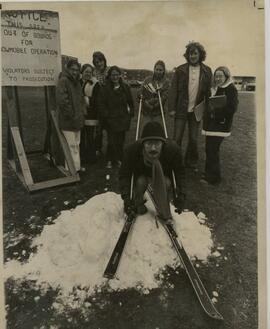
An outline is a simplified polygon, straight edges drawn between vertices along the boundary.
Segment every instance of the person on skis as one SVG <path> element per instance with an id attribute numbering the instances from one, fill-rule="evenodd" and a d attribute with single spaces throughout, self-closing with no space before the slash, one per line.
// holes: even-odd
<path id="1" fill-rule="evenodd" d="M 147 187 L 152 181 L 152 165 L 157 159 L 160 163 L 165 177 L 167 190 L 169 196 L 172 189 L 172 171 L 174 171 L 177 189 L 174 194 L 173 203 L 176 208 L 176 210 L 179 214 L 183 210 L 185 195 L 182 190 L 183 189 L 184 173 L 184 168 L 182 162 L 181 150 L 174 140 L 166 139 L 162 126 L 157 122 L 148 122 L 144 127 L 140 139 L 127 147 L 124 152 L 122 165 L 119 172 L 119 179 L 121 196 L 124 202 L 124 210 L 127 215 L 134 213 L 142 215 L 147 212 L 144 196 Z M 133 199 L 130 199 L 130 187 L 132 174 L 134 177 L 134 195 Z"/>

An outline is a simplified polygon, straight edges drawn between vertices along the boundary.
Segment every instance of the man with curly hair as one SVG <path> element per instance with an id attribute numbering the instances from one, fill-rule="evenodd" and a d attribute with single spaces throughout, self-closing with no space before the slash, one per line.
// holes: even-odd
<path id="1" fill-rule="evenodd" d="M 197 42 L 190 42 L 186 47 L 186 51 L 184 56 L 188 62 L 177 67 L 174 73 L 169 94 L 169 114 L 175 118 L 174 133 L 174 138 L 180 147 L 181 145 L 186 124 L 187 122 L 189 131 L 188 136 L 188 143 L 184 159 L 186 167 L 191 168 L 195 171 L 197 171 L 198 153 L 197 141 L 199 131 L 200 121 L 197 121 L 194 111 L 195 107 L 203 102 L 207 105 L 209 96 L 211 95 L 211 90 L 212 73 L 211 68 L 202 63 L 206 57 L 206 52 L 203 46 Z"/>

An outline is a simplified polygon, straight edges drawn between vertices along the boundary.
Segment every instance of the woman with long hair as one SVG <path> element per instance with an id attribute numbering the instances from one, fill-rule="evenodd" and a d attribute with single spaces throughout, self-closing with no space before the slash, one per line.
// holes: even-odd
<path id="1" fill-rule="evenodd" d="M 97 105 L 99 90 L 100 92 L 100 86 L 97 78 L 93 76 L 93 67 L 89 64 L 84 64 L 81 69 L 81 83 L 87 112 L 85 118 L 84 127 L 81 132 L 81 145 L 80 143 L 81 159 L 86 163 L 94 163 L 96 160 L 96 150 L 95 139 L 97 131 L 98 123 L 98 103 Z"/>
<path id="2" fill-rule="evenodd" d="M 116 163 L 119 168 L 121 165 L 122 157 L 126 131 L 130 129 L 130 123 L 131 119 L 134 115 L 134 105 L 133 100 L 129 86 L 123 81 L 121 76 L 122 74 L 120 68 L 116 66 L 111 66 L 108 72 L 107 81 L 104 87 L 101 91 L 100 104 L 100 116 L 105 123 L 108 135 L 107 158 L 107 168 L 112 168 L 112 164 Z"/>
<path id="3" fill-rule="evenodd" d="M 106 84 L 109 67 L 107 65 L 107 61 L 105 56 L 102 52 L 98 51 L 95 51 L 92 56 L 92 62 L 94 67 L 93 74 L 97 79 L 101 88 L 103 88 Z M 101 155 L 102 153 L 103 144 L 104 138 L 104 133 L 102 132 L 106 131 L 106 127 L 104 122 L 103 122 L 101 117 L 99 117 L 99 125 L 97 130 L 97 134 L 95 140 L 96 152 L 97 156 Z"/>
<path id="4" fill-rule="evenodd" d="M 153 75 L 146 78 L 143 83 L 138 94 L 139 97 L 142 96 L 142 104 L 143 124 L 152 121 L 157 121 L 162 124 L 161 111 L 158 94 L 158 90 L 159 90 L 163 107 L 163 109 L 166 105 L 167 99 L 168 98 L 169 82 L 166 76 L 166 71 L 165 64 L 162 60 L 158 60 L 154 66 L 154 70 Z"/>

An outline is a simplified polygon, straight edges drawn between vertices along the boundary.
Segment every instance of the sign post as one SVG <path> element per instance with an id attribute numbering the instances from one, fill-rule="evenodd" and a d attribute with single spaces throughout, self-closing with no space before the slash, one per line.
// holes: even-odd
<path id="1" fill-rule="evenodd" d="M 79 181 L 79 176 L 76 172 L 74 164 L 68 147 L 65 139 L 58 127 L 55 111 L 56 108 L 48 105 L 56 103 L 49 100 L 48 94 L 54 94 L 53 92 L 48 93 L 49 88 L 55 88 L 61 69 L 60 33 L 59 32 L 59 18 L 57 12 L 38 10 L 8 10 L 6 11 L 1 11 L 1 29 L 2 81 L 9 121 L 9 131 L 8 156 L 10 164 L 15 171 L 22 182 L 30 192 L 58 185 L 73 183 Z M 45 95 L 45 103 L 47 122 L 47 130 L 44 150 L 50 150 L 51 134 L 53 129 L 60 145 L 61 152 L 63 152 L 68 169 L 64 171 L 62 166 L 56 166 L 66 177 L 57 178 L 52 180 L 34 183 L 28 163 L 26 155 L 22 133 L 21 111 L 18 93 L 18 89 L 22 86 L 26 87 L 39 87 L 43 86 L 46 90 Z M 14 163 L 19 163 L 19 168 Z"/>

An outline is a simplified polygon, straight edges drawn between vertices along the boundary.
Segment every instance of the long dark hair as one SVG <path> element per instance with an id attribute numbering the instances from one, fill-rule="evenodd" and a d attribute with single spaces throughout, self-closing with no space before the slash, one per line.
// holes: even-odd
<path id="1" fill-rule="evenodd" d="M 161 60 L 159 60 L 155 63 L 154 68 L 155 69 L 157 65 L 163 66 L 162 67 L 164 70 L 164 72 L 162 77 L 163 79 L 166 74 L 166 71 L 165 62 Z M 153 76 L 155 76 L 155 73 L 153 73 Z"/>
<path id="2" fill-rule="evenodd" d="M 107 61 L 105 56 L 102 52 L 98 51 L 96 51 L 93 53 L 93 57 L 92 62 L 95 67 L 95 59 L 98 59 L 104 61 L 105 65 L 105 69 L 107 66 Z"/>
<path id="3" fill-rule="evenodd" d="M 87 63 L 85 64 L 83 64 L 81 68 L 81 75 L 88 67 L 91 68 L 93 74 L 94 67 L 93 69 L 93 66 L 91 64 Z"/>
<path id="4" fill-rule="evenodd" d="M 120 75 L 119 84 L 122 85 L 123 85 L 123 80 L 121 76 L 122 75 L 122 71 L 121 70 L 118 66 L 114 65 L 115 66 L 111 66 L 108 71 L 107 76 L 106 78 L 108 82 L 109 82 L 112 87 L 113 85 L 113 84 L 111 80 L 111 77 L 112 71 L 116 70 L 114 71 L 117 71 Z"/>
<path id="5" fill-rule="evenodd" d="M 190 43 L 186 45 L 186 50 L 183 56 L 186 58 L 187 62 L 189 62 L 189 56 L 192 50 L 197 49 L 200 55 L 200 60 L 199 58 L 200 63 L 204 61 L 206 58 L 206 52 L 203 46 L 198 42 L 190 42 Z"/>

